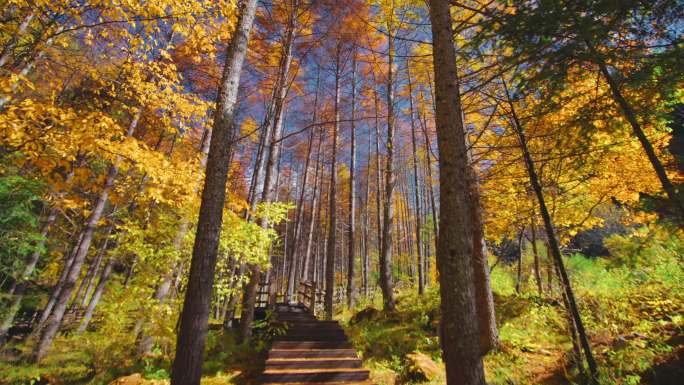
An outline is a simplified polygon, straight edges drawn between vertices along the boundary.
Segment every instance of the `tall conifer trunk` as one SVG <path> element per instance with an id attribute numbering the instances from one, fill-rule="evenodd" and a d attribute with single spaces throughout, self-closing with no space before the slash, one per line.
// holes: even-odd
<path id="1" fill-rule="evenodd" d="M 455 65 L 456 60 L 449 0 L 430 0 L 430 16 L 432 28 L 435 81 L 436 121 L 440 170 L 440 231 L 438 243 L 437 262 L 439 273 L 441 305 L 441 341 L 448 385 L 485 385 L 484 371 L 479 340 L 479 330 L 475 296 L 473 262 L 474 254 L 472 232 L 472 202 L 470 193 L 473 182 L 469 167 L 465 128 L 462 120 L 458 77 Z"/>
<path id="2" fill-rule="evenodd" d="M 227 173 L 229 168 L 231 130 L 234 129 L 234 112 L 242 67 L 246 55 L 248 42 L 254 19 L 257 4 L 256 0 L 245 0 L 239 4 L 239 15 L 235 30 L 226 51 L 224 71 L 219 88 L 213 127 L 213 133 L 209 151 L 203 192 L 187 288 L 180 322 L 175 359 L 172 368 L 171 385 L 199 385 L 203 361 L 215 267 L 221 230 Z"/>

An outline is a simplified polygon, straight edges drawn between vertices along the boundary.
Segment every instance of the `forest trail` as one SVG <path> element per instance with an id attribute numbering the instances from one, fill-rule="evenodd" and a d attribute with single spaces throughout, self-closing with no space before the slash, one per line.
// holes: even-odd
<path id="1" fill-rule="evenodd" d="M 348 385 L 357 384 L 370 385 L 369 378 L 369 371 L 363 368 L 361 362 L 339 323 L 335 321 L 325 321 L 316 319 L 305 306 L 278 304 L 275 312 L 278 320 L 287 324 L 288 328 L 284 335 L 276 337 L 269 351 L 264 371 L 259 379 L 262 384 L 343 384 Z"/>

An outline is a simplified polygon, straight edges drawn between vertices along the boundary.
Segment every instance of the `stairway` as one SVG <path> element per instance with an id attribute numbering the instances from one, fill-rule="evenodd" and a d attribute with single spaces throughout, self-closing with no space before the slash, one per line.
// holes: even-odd
<path id="1" fill-rule="evenodd" d="M 320 384 L 369 385 L 369 371 L 362 368 L 362 363 L 337 321 L 327 321 L 317 320 L 305 306 L 278 304 L 275 311 L 278 320 L 287 324 L 288 328 L 285 335 L 276 337 L 269 351 L 264 371 L 260 378 L 260 383 L 269 385 L 296 384 L 305 384 L 309 385 Z"/>

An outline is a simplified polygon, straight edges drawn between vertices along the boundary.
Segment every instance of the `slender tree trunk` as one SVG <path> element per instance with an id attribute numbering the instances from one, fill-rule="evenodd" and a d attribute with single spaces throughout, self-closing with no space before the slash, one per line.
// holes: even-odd
<path id="1" fill-rule="evenodd" d="M 425 175 L 427 178 L 427 185 L 429 194 L 431 214 L 432 214 L 433 232 L 435 239 L 435 245 L 438 241 L 439 225 L 437 218 L 436 206 L 433 188 L 432 168 L 431 153 L 431 146 L 424 116 L 419 119 L 421 123 L 421 127 L 424 137 L 424 150 L 426 154 L 426 162 Z"/>
<path id="2" fill-rule="evenodd" d="M 52 289 L 51 295 L 46 305 L 42 311 L 41 316 L 33 332 L 34 335 L 39 335 L 45 325 L 45 323 L 50 316 L 65 283 L 74 261 L 75 252 L 78 248 L 83 238 L 84 232 L 85 231 L 81 230 L 77 239 L 70 251 L 68 253 L 64 261 L 63 267 L 56 285 Z"/>
<path id="3" fill-rule="evenodd" d="M 520 146 L 529 176 L 530 181 L 538 201 L 540 211 L 543 219 L 551 255 L 555 263 L 568 304 L 569 310 L 572 315 L 585 356 L 588 364 L 592 382 L 596 383 L 598 379 L 598 370 L 579 311 L 567 272 L 564 265 L 550 214 L 547 208 L 541 185 L 535 169 L 534 162 L 529 151 L 524 133 L 524 129 L 516 113 L 514 105 L 504 80 L 504 88 L 509 106 L 514 128 L 518 136 Z"/>
<path id="4" fill-rule="evenodd" d="M 430 17 L 432 26 L 434 67 L 436 82 L 436 125 L 440 159 L 440 232 L 438 240 L 437 263 L 439 274 L 442 317 L 441 326 L 441 341 L 448 385 L 485 385 L 480 343 L 473 262 L 475 255 L 472 232 L 472 223 L 471 174 L 469 169 L 465 127 L 462 120 L 458 74 L 455 66 L 456 57 L 449 0 L 430 0 Z"/>
<path id="5" fill-rule="evenodd" d="M 291 250 L 291 255 L 290 259 L 296 268 L 295 257 L 298 253 L 298 248 L 301 238 L 301 229 L 304 219 L 304 200 L 312 151 L 315 134 L 313 127 L 310 132 L 304 169 L 300 193 L 299 196 L 295 223 L 294 240 Z M 312 127 L 316 124 L 317 119 L 318 97 L 320 73 L 320 68 L 317 74 L 317 76 L 312 116 Z M 291 295 L 295 293 L 296 277 L 296 269 L 292 268 L 288 283 L 288 294 Z M 303 264 L 308 270 L 306 259 Z M 309 257 L 305 255 L 305 259 Z"/>
<path id="6" fill-rule="evenodd" d="M 355 237 L 356 223 L 356 145 L 355 120 L 356 74 L 356 53 L 354 52 L 352 61 L 351 98 L 351 121 L 350 144 L 350 166 L 349 189 L 350 193 L 349 200 L 348 246 L 347 296 L 347 305 L 351 310 L 355 305 L 356 298 L 355 275 L 355 263 L 356 241 Z"/>
<path id="7" fill-rule="evenodd" d="M 6 335 L 13 323 L 17 313 L 19 310 L 28 284 L 27 280 L 31 277 L 40 258 L 42 250 L 45 246 L 46 239 L 49 231 L 57 219 L 58 211 L 57 207 L 52 207 L 49 212 L 40 234 L 40 239 L 35 249 L 28 258 L 23 272 L 15 281 L 9 291 L 8 295 L 14 296 L 0 324 L 0 346 L 2 346 Z M 74 175 L 74 167 L 73 167 L 66 176 L 64 182 L 69 184 Z M 68 271 L 67 267 L 68 264 L 65 260 L 64 271 L 64 278 Z M 48 319 L 46 314 L 45 319 Z M 66 258 L 70 261 L 72 259 Z"/>
<path id="8" fill-rule="evenodd" d="M 314 179 L 314 187 L 311 206 L 311 216 L 308 230 L 306 252 L 302 272 L 302 276 L 305 281 L 310 280 L 310 269 L 313 238 L 316 223 L 320 223 L 320 218 L 319 197 L 321 194 L 321 188 L 319 188 L 319 179 L 323 179 L 319 177 L 321 170 L 321 148 L 323 141 L 323 130 L 321 130 L 319 134 L 319 139 L 316 160 L 316 167 Z M 319 212 L 318 218 L 317 219 L 316 212 Z"/>
<path id="9" fill-rule="evenodd" d="M 415 232 L 417 252 L 418 260 L 417 259 L 418 271 L 418 291 L 420 295 L 424 294 L 425 284 L 424 258 L 422 244 L 422 218 L 419 188 L 418 155 L 415 130 L 413 95 L 410 68 L 407 63 L 407 70 L 409 90 L 409 98 L 411 130 L 411 135 L 413 155 L 414 196 L 415 212 L 416 217 L 415 222 L 416 227 Z"/>
<path id="10" fill-rule="evenodd" d="M 621 92 L 620 87 L 614 76 L 609 70 L 603 57 L 589 40 L 585 40 L 585 44 L 596 61 L 602 74 L 606 80 L 612 93 L 614 99 L 622 111 L 623 115 L 630 125 L 634 134 L 638 139 L 671 203 L 678 211 L 680 216 L 684 218 L 684 204 L 681 199 L 677 190 L 670 180 L 662 163 L 658 158 L 653 147 L 638 120 L 634 109 Z"/>
<path id="11" fill-rule="evenodd" d="M 299 2 L 295 0 L 289 17 L 285 40 L 283 46 L 283 53 L 279 66 L 279 71 L 274 89 L 273 100 L 274 111 L 273 120 L 268 124 L 273 126 L 268 153 L 267 163 L 264 179 L 264 186 L 261 199 L 261 203 L 270 203 L 274 200 L 276 185 L 274 181 L 274 174 L 279 163 L 281 146 L 280 139 L 282 135 L 283 123 L 283 113 L 285 101 L 289 87 L 290 68 L 297 22 L 296 19 Z M 261 268 L 257 265 L 250 265 L 250 280 L 246 288 L 243 303 L 240 327 L 240 336 L 243 341 L 249 340 L 251 336 L 254 313 L 254 307 L 256 300 L 256 295 L 261 277 Z M 265 228 L 268 226 L 268 221 L 260 218 L 259 225 Z M 258 203 L 254 199 L 253 204 Z"/>
<path id="12" fill-rule="evenodd" d="M 364 240 L 364 248 L 362 264 L 362 281 L 364 297 L 368 297 L 369 293 L 369 281 L 370 259 L 369 255 L 371 246 L 370 233 L 371 220 L 370 219 L 370 189 L 371 175 L 372 153 L 372 132 L 370 127 L 368 127 L 367 162 L 365 186 L 365 204 L 362 205 L 364 214 L 364 224 L 363 228 Z"/>
<path id="13" fill-rule="evenodd" d="M 517 263 L 516 283 L 515 286 L 516 293 L 520 293 L 521 284 L 522 276 L 522 272 L 523 248 L 523 242 L 524 228 L 520 230 L 518 237 L 518 251 L 519 255 Z"/>
<path id="14" fill-rule="evenodd" d="M 81 323 L 77 331 L 79 334 L 84 332 L 88 326 L 92 318 L 95 309 L 100 300 L 102 295 L 104 291 L 105 285 L 110 275 L 115 261 L 113 257 L 110 257 L 103 269 L 100 279 L 96 287 L 92 297 L 89 302 L 84 315 Z"/>
<path id="15" fill-rule="evenodd" d="M 390 36 L 388 40 L 388 64 L 387 87 L 387 142 L 386 147 L 387 151 L 385 167 L 384 171 L 385 175 L 384 185 L 385 191 L 383 213 L 383 220 L 382 237 L 380 259 L 380 285 L 382 290 L 384 309 L 388 311 L 393 311 L 395 307 L 393 288 L 392 265 L 392 238 L 394 214 L 393 211 L 393 193 L 395 185 L 394 166 L 394 86 L 393 71 L 394 39 Z M 393 34 L 393 28 L 392 15 L 390 15 L 390 19 L 388 23 L 388 31 Z"/>
<path id="16" fill-rule="evenodd" d="M 239 4 L 240 10 L 236 27 L 226 52 L 226 62 L 218 94 L 212 137 L 208 158 L 203 192 L 187 288 L 180 322 L 175 359 L 172 368 L 171 385 L 199 385 L 203 360 L 213 281 L 222 222 L 223 208 L 225 201 L 225 190 L 229 166 L 231 130 L 235 128 L 233 120 L 241 72 L 254 19 L 257 4 L 256 0 L 246 0 Z"/>
<path id="17" fill-rule="evenodd" d="M 376 182 L 376 189 L 375 194 L 377 235 L 377 252 L 379 257 L 381 253 L 382 245 L 383 224 L 382 219 L 382 193 L 381 172 L 382 172 L 380 156 L 380 125 L 379 116 L 380 112 L 378 92 L 374 90 L 375 123 L 375 146 Z"/>
<path id="18" fill-rule="evenodd" d="M 36 362 L 38 362 L 44 357 L 52 343 L 59 330 L 71 296 L 77 280 L 80 275 L 82 265 L 87 255 L 98 223 L 103 213 L 108 200 L 110 191 L 113 187 L 118 172 L 117 165 L 122 160 L 118 156 L 109 168 L 105 183 L 92 210 L 85 228 L 83 232 L 83 236 L 74 253 L 73 260 L 71 266 L 57 298 L 51 316 L 47 319 L 38 344 L 34 352 Z M 126 137 L 131 137 L 136 129 L 143 110 L 141 107 L 134 115 L 126 133 Z"/>
<path id="19" fill-rule="evenodd" d="M 336 198 L 337 170 L 337 146 L 338 140 L 340 89 L 340 70 L 341 42 L 338 41 L 336 49 L 335 64 L 335 78 L 334 117 L 332 145 L 331 166 L 330 184 L 328 200 L 329 214 L 329 225 L 326 254 L 325 283 L 325 307 L 326 319 L 331 320 L 333 316 L 333 310 L 335 279 L 336 230 L 337 224 L 337 217 L 336 213 L 337 203 Z"/>
<path id="20" fill-rule="evenodd" d="M 537 241 L 536 232 L 536 228 L 534 218 L 533 216 L 530 227 L 531 233 L 531 240 L 534 262 L 534 269 L 535 279 L 537 287 L 538 293 L 541 296 L 543 293 L 542 279 L 540 269 L 540 262 L 538 250 L 536 242 Z"/>
<path id="21" fill-rule="evenodd" d="M 91 290 L 92 283 L 94 282 L 97 275 L 109 241 L 109 237 L 113 229 L 113 224 L 109 224 L 103 235 L 101 244 L 95 257 L 92 261 L 85 276 L 82 280 L 76 293 L 72 305 L 72 309 L 81 308 L 85 307 Z"/>

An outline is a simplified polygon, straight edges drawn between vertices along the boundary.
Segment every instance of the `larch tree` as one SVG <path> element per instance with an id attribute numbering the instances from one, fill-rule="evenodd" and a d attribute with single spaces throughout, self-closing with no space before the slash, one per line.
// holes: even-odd
<path id="1" fill-rule="evenodd" d="M 183 309 L 181 314 L 176 353 L 171 376 L 171 383 L 189 385 L 200 383 L 202 365 L 204 357 L 204 349 L 211 303 L 210 302 L 225 200 L 225 192 L 231 147 L 229 142 L 232 136 L 230 130 L 234 128 L 234 112 L 243 64 L 255 15 L 257 4 L 256 0 L 245 0 L 240 6 L 238 20 L 226 52 L 224 70 L 218 94 L 211 141 L 207 161 L 207 167 L 193 252 Z"/>

